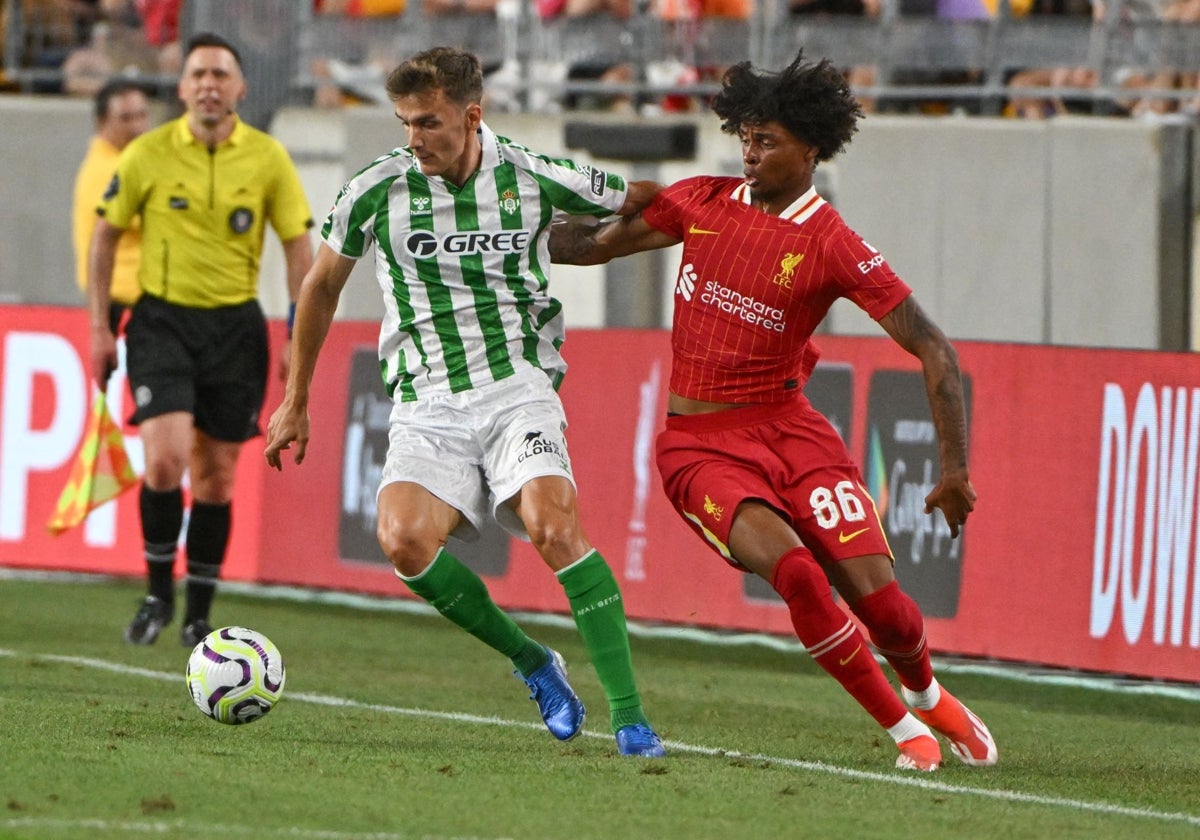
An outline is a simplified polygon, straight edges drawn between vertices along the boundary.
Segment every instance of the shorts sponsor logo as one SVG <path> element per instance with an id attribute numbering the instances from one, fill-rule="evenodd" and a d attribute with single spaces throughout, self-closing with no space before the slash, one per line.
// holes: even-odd
<path id="1" fill-rule="evenodd" d="M 405 249 L 412 256 L 420 259 L 432 257 L 439 253 L 454 255 L 471 255 L 485 253 L 522 253 L 528 248 L 532 235 L 530 231 L 522 229 L 495 232 L 475 231 L 455 232 L 439 236 L 429 231 L 417 231 L 410 234 L 405 241 Z"/>
<path id="2" fill-rule="evenodd" d="M 532 457 L 545 456 L 557 459 L 563 468 L 567 470 L 567 462 L 564 450 L 559 441 L 546 437 L 541 430 L 525 433 L 522 450 L 517 459 L 519 464 Z"/>
<path id="3" fill-rule="evenodd" d="M 249 208 L 243 207 L 238 207 L 232 211 L 229 217 L 229 225 L 232 231 L 239 234 L 243 234 L 250 230 L 254 222 L 254 214 Z"/>
<path id="4" fill-rule="evenodd" d="M 134 394 L 135 403 L 139 408 L 143 408 L 150 404 L 152 397 L 152 393 L 150 388 L 146 386 L 140 386 L 135 389 Z"/>

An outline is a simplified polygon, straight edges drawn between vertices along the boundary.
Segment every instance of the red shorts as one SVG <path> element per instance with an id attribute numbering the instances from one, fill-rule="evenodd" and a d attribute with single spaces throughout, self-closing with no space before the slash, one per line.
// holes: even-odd
<path id="1" fill-rule="evenodd" d="M 823 563 L 876 554 L 893 557 L 873 500 L 866 489 L 860 472 L 833 426 L 802 397 L 786 404 L 733 409 L 707 414 L 668 417 L 665 428 L 656 439 L 656 461 L 668 499 L 691 528 L 732 565 L 742 568 L 728 547 L 730 529 L 739 504 L 757 498 L 776 510 L 791 524 L 807 548 Z"/>

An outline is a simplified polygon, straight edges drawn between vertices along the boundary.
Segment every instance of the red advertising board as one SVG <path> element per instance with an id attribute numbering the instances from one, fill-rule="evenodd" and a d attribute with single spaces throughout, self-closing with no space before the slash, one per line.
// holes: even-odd
<path id="1" fill-rule="evenodd" d="M 956 342 L 969 390 L 971 471 L 980 502 L 959 540 L 951 541 L 940 519 L 923 514 L 923 499 L 936 475 L 936 455 L 918 364 L 888 338 L 822 337 L 824 354 L 809 397 L 833 419 L 860 463 L 887 526 L 901 582 L 923 605 L 931 647 L 939 651 L 1167 679 L 1200 680 L 1200 492 L 1200 358 L 1185 354 Z M 630 618 L 790 635 L 787 611 L 764 583 L 733 571 L 676 518 L 663 497 L 651 453 L 665 408 L 670 356 L 666 332 L 649 330 L 576 330 L 564 346 L 571 369 L 561 390 L 571 424 L 568 434 L 587 532 L 618 575 Z M 305 464 L 270 472 L 261 456 L 261 440 L 246 445 L 239 467 L 232 543 L 224 577 L 408 597 L 373 542 L 373 506 L 387 406 L 373 380 L 376 324 L 336 322 L 317 368 L 312 399 L 312 439 Z M 92 514 L 86 525 L 55 538 L 45 530 L 84 427 L 89 395 L 85 316 L 77 309 L 0 306 L 0 565 L 138 575 L 142 566 L 135 491 Z M 485 577 L 496 600 L 506 607 L 564 612 L 562 589 L 528 545 L 491 531 L 480 543 L 453 548 Z M 109 401 L 120 420 L 129 412 L 124 383 L 113 381 Z M 281 399 L 281 383 L 271 383 L 267 415 Z M 134 463 L 141 463 L 136 434 L 127 428 Z"/>

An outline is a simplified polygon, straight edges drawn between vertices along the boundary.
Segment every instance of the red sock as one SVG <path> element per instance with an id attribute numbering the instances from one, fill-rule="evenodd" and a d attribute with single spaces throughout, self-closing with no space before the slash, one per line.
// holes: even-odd
<path id="1" fill-rule="evenodd" d="M 797 548 L 788 552 L 779 560 L 771 584 L 787 603 L 797 635 L 815 661 L 841 684 L 850 695 L 885 729 L 899 722 L 907 711 L 868 648 L 866 641 L 852 621 L 834 602 L 830 586 L 822 570 L 807 549 Z"/>
<path id="2" fill-rule="evenodd" d="M 933 679 L 933 672 L 925 637 L 923 619 L 917 604 L 901 590 L 897 582 L 893 581 L 849 606 L 867 629 L 876 648 L 895 670 L 902 685 L 912 690 L 920 691 L 929 687 Z"/>

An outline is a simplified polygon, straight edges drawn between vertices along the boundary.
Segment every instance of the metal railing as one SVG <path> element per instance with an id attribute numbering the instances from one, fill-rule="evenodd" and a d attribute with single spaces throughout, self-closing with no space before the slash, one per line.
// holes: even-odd
<path id="1" fill-rule="evenodd" d="M 479 53 L 489 71 L 489 89 L 512 110 L 556 109 L 587 98 L 623 96 L 635 103 L 651 103 L 666 95 L 709 96 L 719 89 L 719 68 L 746 59 L 767 67 L 783 67 L 802 46 L 810 57 L 826 56 L 840 67 L 870 66 L 875 81 L 855 87 L 860 96 L 897 109 L 946 99 L 976 113 L 996 113 L 1013 96 L 1066 97 L 1091 104 L 1096 113 L 1110 113 L 1128 93 L 1121 80 L 1131 74 L 1200 73 L 1200 23 L 1170 23 L 1130 16 L 1125 0 L 1111 2 L 1104 17 L 1012 16 L 1003 0 L 993 18 L 958 20 L 901 12 L 897 0 L 886 0 L 878 17 L 792 15 L 782 0 L 758 0 L 750 18 L 668 22 L 652 14 L 649 0 L 637 0 L 637 12 L 626 20 L 602 17 L 541 20 L 527 0 L 499 0 L 495 15 L 429 16 L 413 1 L 400 17 L 367 19 L 314 15 L 308 0 L 187 0 L 182 28 L 184 34 L 215 29 L 243 46 L 254 105 L 267 116 L 284 102 L 303 102 L 322 81 L 313 68 L 330 60 L 338 71 L 331 83 L 358 86 L 357 94 L 368 99 L 382 92 L 383 70 L 410 53 L 437 43 L 461 44 Z M 9 84 L 26 91 L 53 83 L 57 69 L 31 53 L 37 43 L 16 2 L 12 3 L 5 38 L 5 70 Z M 1012 87 L 1008 82 L 1014 71 L 1033 67 L 1076 67 L 1089 69 L 1095 84 L 1071 87 Z M 1197 98 L 1200 89 L 1144 86 L 1136 96 L 1167 101 Z M 628 68 L 624 81 L 603 80 L 598 71 L 618 64 Z M 168 91 L 174 80 L 148 79 Z M 671 74 L 672 68 L 700 71 Z"/>

